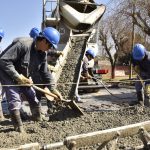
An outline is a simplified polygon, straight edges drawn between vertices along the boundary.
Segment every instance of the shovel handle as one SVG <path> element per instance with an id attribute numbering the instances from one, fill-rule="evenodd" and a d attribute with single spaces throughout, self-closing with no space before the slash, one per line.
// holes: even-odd
<path id="1" fill-rule="evenodd" d="M 77 105 L 74 101 L 68 100 L 64 100 L 64 99 L 60 101 L 67 102 L 70 107 L 75 111 L 81 115 L 83 115 L 84 114 Z M 59 98 L 54 94 L 50 92 L 48 92 L 45 90 L 35 85 L 32 85 L 33 88 L 43 93 L 53 97 L 57 99 Z"/>
<path id="2" fill-rule="evenodd" d="M 59 98 L 54 94 L 49 91 L 47 91 L 35 85 L 32 85 L 33 88 L 43 93 L 53 97 L 57 99 Z M 66 100 L 62 99 L 61 101 L 66 102 L 70 102 L 72 100 Z"/>
<path id="3" fill-rule="evenodd" d="M 46 90 L 45 90 L 35 85 L 32 85 L 33 88 L 43 93 L 53 97 L 57 99 L 59 98 L 54 94 L 49 91 L 48 93 Z"/>

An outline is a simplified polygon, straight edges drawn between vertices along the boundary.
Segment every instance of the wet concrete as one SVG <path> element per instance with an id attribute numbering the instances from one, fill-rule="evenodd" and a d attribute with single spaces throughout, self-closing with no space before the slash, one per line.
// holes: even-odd
<path id="1" fill-rule="evenodd" d="M 118 88 L 120 89 L 112 89 L 111 91 L 115 96 L 120 97 L 120 100 L 107 93 L 106 89 L 101 89 L 100 92 L 81 95 L 81 98 L 86 102 L 78 104 L 84 112 L 84 116 L 79 116 L 69 109 L 65 107 L 56 112 L 52 115 L 50 115 L 49 121 L 35 122 L 28 120 L 24 121 L 23 124 L 26 132 L 25 134 L 21 134 L 17 132 L 13 131 L 13 127 L 11 122 L 9 118 L 4 120 L 0 122 L 0 148 L 5 148 L 14 147 L 28 143 L 33 143 L 37 142 L 43 145 L 52 143 L 62 141 L 65 137 L 79 134 L 86 133 L 108 129 L 118 127 L 135 123 L 150 120 L 150 109 L 146 107 L 141 111 L 137 105 L 130 107 L 127 106 L 128 102 L 135 101 L 135 89 Z M 125 147 L 130 146 L 130 147 L 138 145 L 142 143 L 139 139 L 137 134 L 132 137 L 120 138 L 117 145 L 119 149 L 125 149 Z M 95 150 L 97 146 L 100 144 L 89 147 L 80 148 L 80 150 L 84 149 L 89 150 Z M 43 110 L 45 111 L 46 106 L 43 102 Z M 121 98 L 126 98 L 123 102 Z M 67 150 L 64 147 L 60 149 Z"/>
<path id="2" fill-rule="evenodd" d="M 79 106 L 83 108 L 86 111 L 93 111 L 110 110 L 117 110 L 121 108 L 122 107 L 127 107 L 129 106 L 136 101 L 137 101 L 136 96 L 135 90 L 133 86 L 132 88 L 108 88 L 109 92 L 104 88 L 100 88 L 98 92 L 94 93 L 88 93 L 80 94 L 80 96 L 81 100 L 86 103 L 82 104 L 79 103 Z"/>

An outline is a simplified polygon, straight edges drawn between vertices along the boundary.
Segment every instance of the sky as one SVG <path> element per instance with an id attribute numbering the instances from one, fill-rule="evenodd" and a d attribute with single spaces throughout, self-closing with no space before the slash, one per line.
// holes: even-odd
<path id="1" fill-rule="evenodd" d="M 0 28 L 2 28 L 4 30 L 5 34 L 5 36 L 0 44 L 0 46 L 3 50 L 4 49 L 10 44 L 11 44 L 12 40 L 17 37 L 28 36 L 31 29 L 31 28 L 36 27 L 41 28 L 42 18 L 42 7 L 43 0 L 5 0 L 1 0 L 0 6 L 1 4 L 0 15 Z M 96 0 L 96 3 L 101 4 L 108 4 L 110 0 Z"/>

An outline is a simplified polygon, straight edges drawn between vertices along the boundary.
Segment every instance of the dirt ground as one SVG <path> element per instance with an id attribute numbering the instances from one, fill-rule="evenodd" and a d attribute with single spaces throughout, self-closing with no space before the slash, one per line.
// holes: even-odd
<path id="1" fill-rule="evenodd" d="M 104 89 L 100 89 L 100 91 L 96 93 L 84 94 L 80 97 L 86 102 L 78 104 L 84 112 L 84 116 L 77 116 L 72 110 L 65 108 L 57 112 L 50 116 L 50 121 L 35 122 L 27 120 L 23 122 L 26 133 L 23 134 L 13 131 L 13 127 L 9 119 L 4 119 L 6 120 L 0 122 L 0 149 L 17 147 L 17 146 L 29 143 L 33 143 L 38 142 L 41 146 L 46 145 L 52 143 L 63 141 L 65 137 L 71 136 L 79 134 L 86 133 L 108 129 L 122 126 L 144 121 L 148 121 L 150 118 L 150 112 L 149 108 L 145 107 L 144 110 L 139 112 L 138 106 L 128 107 L 130 102 L 136 100 L 135 91 L 134 89 L 120 88 L 116 89 L 109 89 L 115 96 L 111 95 Z M 118 149 L 124 149 L 128 146 L 133 147 L 131 146 L 139 145 L 142 143 L 138 137 L 138 135 L 134 135 L 136 136 L 119 139 L 118 144 Z M 89 150 L 95 149 L 100 144 L 93 146 L 89 147 L 79 148 L 80 150 L 84 149 Z M 43 105 L 43 112 L 46 112 L 46 106 Z M 65 147 L 60 149 L 66 149 Z"/>

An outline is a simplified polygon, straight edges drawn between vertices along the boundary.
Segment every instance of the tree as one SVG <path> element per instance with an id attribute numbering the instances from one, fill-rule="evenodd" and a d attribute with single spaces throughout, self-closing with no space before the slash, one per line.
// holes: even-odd
<path id="1" fill-rule="evenodd" d="M 116 63 L 120 54 L 121 53 L 123 48 L 125 44 L 128 40 L 128 36 L 126 34 L 126 26 L 127 28 L 128 24 L 123 24 L 120 19 L 116 19 L 117 16 L 116 15 L 113 15 L 109 16 L 109 20 L 107 17 L 106 20 L 103 20 L 103 25 L 102 23 L 100 29 L 99 34 L 99 38 L 101 42 L 101 43 L 104 48 L 106 52 L 111 65 L 111 78 L 115 78 L 115 71 Z M 114 51 L 114 54 L 111 52 Z"/>
<path id="2" fill-rule="evenodd" d="M 132 49 L 134 43 L 140 43 L 148 47 L 149 43 L 146 39 L 150 34 L 150 1 L 148 0 L 118 0 L 113 0 L 110 9 L 108 9 L 106 14 L 104 15 L 103 20 L 104 21 L 101 21 L 99 37 L 101 44 L 105 50 L 110 61 L 112 69 L 112 78 L 114 78 L 115 65 L 121 60 L 120 57 L 124 57 L 127 58 L 126 63 L 129 61 L 129 57 L 131 53 Z M 133 24 L 135 25 L 134 28 L 134 40 L 133 37 Z M 115 51 L 114 55 L 112 54 L 112 50 Z M 123 61 L 122 64 L 124 63 Z"/>

